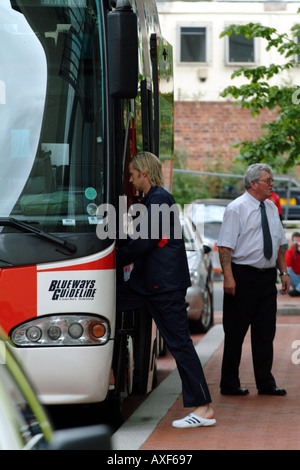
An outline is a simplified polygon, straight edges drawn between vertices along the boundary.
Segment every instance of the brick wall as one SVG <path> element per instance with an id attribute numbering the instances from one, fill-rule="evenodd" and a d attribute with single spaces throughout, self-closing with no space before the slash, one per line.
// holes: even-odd
<path id="1" fill-rule="evenodd" d="M 232 160 L 239 150 L 231 147 L 234 142 L 245 140 L 256 140 L 262 133 L 261 125 L 273 119 L 275 115 L 274 111 L 265 110 L 258 116 L 253 118 L 249 110 L 243 109 L 230 102 L 179 101 L 175 103 L 175 153 L 179 151 L 184 152 L 188 155 L 187 164 L 188 168 L 192 169 L 205 171 L 208 160 L 212 162 L 216 158 L 224 160 L 224 167 L 230 170 Z"/>

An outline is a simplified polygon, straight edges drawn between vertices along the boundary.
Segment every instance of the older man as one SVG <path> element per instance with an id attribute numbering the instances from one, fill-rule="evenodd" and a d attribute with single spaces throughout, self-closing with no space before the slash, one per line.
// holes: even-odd
<path id="1" fill-rule="evenodd" d="M 227 206 L 219 236 L 218 243 L 219 254 L 224 276 L 224 292 L 223 321 L 225 336 L 221 382 L 221 393 L 227 395 L 245 395 L 250 392 L 240 386 L 239 369 L 244 338 L 251 324 L 251 340 L 254 371 L 258 394 L 279 395 L 285 395 L 286 391 L 277 387 L 271 371 L 273 360 L 273 341 L 275 336 L 276 322 L 277 296 L 276 281 L 278 267 L 282 283 L 282 294 L 288 293 L 290 285 L 284 254 L 283 246 L 287 243 L 276 206 L 268 199 L 271 195 L 274 181 L 272 170 L 267 164 L 254 164 L 249 167 L 245 174 L 245 193 L 233 201 Z M 268 232 L 265 236 L 265 225 Z"/>

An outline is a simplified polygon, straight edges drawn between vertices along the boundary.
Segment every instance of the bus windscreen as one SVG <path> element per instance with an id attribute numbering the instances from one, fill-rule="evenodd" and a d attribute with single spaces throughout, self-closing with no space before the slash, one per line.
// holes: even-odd
<path id="1" fill-rule="evenodd" d="M 98 205 L 104 202 L 105 194 L 104 162 L 105 132 L 103 89 L 103 70 L 101 44 L 101 23 L 98 17 L 95 0 L 1 0 L 0 50 L 1 64 L 0 89 L 0 118 L 2 125 L 0 136 L 0 163 L 1 167 L 0 202 L 0 217 L 12 217 L 18 220 L 36 224 L 40 229 L 50 232 L 93 232 L 98 221 L 96 213 Z M 17 231 L 11 227 L 0 230 Z"/>

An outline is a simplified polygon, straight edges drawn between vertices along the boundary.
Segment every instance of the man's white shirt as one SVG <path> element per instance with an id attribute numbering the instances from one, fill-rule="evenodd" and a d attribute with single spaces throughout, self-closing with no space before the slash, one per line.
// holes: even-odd
<path id="1" fill-rule="evenodd" d="M 280 246 L 288 243 L 279 217 L 277 206 L 268 198 L 264 201 L 272 239 L 273 251 L 272 257 L 269 261 L 264 257 L 263 248 L 263 239 L 261 217 L 260 201 L 253 197 L 246 191 L 243 195 L 232 201 L 226 208 L 217 243 L 218 247 L 223 246 L 231 249 L 231 259 L 233 263 L 248 265 L 258 268 L 270 268 L 275 266 Z"/>

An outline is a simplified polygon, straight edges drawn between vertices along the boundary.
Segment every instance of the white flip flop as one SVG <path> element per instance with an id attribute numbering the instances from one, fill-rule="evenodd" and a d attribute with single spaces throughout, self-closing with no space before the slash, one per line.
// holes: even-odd
<path id="1" fill-rule="evenodd" d="M 198 416 L 193 413 L 190 413 L 190 414 L 183 418 L 179 420 L 176 420 L 172 422 L 172 426 L 178 428 L 190 428 L 204 426 L 211 426 L 215 424 L 217 420 L 213 419 L 209 419 L 203 418 Z"/>

